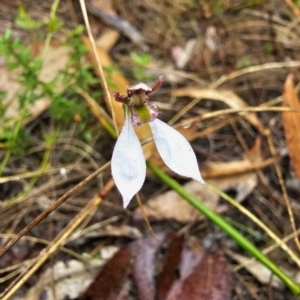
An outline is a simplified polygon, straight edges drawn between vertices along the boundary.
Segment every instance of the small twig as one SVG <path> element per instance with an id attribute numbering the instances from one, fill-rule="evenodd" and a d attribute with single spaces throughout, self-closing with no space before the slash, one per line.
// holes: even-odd
<path id="1" fill-rule="evenodd" d="M 243 75 L 244 75 L 261 71 L 275 69 L 280 68 L 278 69 L 285 68 L 300 67 L 300 62 L 298 61 L 289 61 L 287 62 L 275 62 L 263 64 L 262 65 L 252 66 L 233 72 L 228 75 L 222 75 L 219 79 L 209 86 L 210 88 L 214 88 L 218 87 L 226 82 L 227 82 Z"/>
<path id="2" fill-rule="evenodd" d="M 293 232 L 294 232 L 295 236 L 294 240 L 299 250 L 300 250 L 300 243 L 298 235 L 296 235 L 297 228 L 296 227 L 295 220 L 293 212 L 289 198 L 286 188 L 283 178 L 281 170 L 277 161 L 274 161 L 274 164 L 279 181 L 286 205 L 288 211 Z M 274 146 L 269 129 L 266 130 L 266 135 L 271 153 L 273 156 L 276 155 L 275 147 Z"/>
<path id="3" fill-rule="evenodd" d="M 0 259 L 18 240 L 39 223 L 48 215 L 67 200 L 69 197 L 79 190 L 105 170 L 106 168 L 110 166 L 110 161 L 103 166 L 87 177 L 73 188 L 71 189 L 67 192 L 53 204 L 44 211 L 29 224 L 23 229 L 13 238 L 1 249 L 0 254 Z"/>
<path id="4" fill-rule="evenodd" d="M 145 40 L 141 33 L 140 33 L 138 29 L 125 20 L 124 20 L 117 15 L 115 14 L 110 14 L 102 10 L 96 6 L 91 2 L 86 3 L 88 11 L 107 25 L 118 30 L 119 31 L 127 37 L 135 44 L 140 47 L 144 51 L 148 51 L 150 47 L 145 44 Z"/>
<path id="5" fill-rule="evenodd" d="M 137 193 L 136 196 L 137 201 L 139 206 L 144 219 L 146 223 L 149 230 L 154 237 L 156 237 L 156 235 L 152 228 L 146 215 L 146 213 L 142 203 L 141 200 L 139 193 Z"/>
<path id="6" fill-rule="evenodd" d="M 0 299 L 7 300 L 37 271 L 47 259 L 51 257 L 54 253 L 66 243 L 71 235 L 83 222 L 88 216 L 90 214 L 98 207 L 102 200 L 110 191 L 114 186 L 114 182 L 110 179 L 105 186 L 99 191 L 75 217 L 66 227 L 63 231 L 59 233 L 55 239 L 43 250 L 36 260 L 25 269 L 6 289 L 1 295 L 0 293 Z M 99 196 L 102 195 L 103 197 Z"/>
<path id="7" fill-rule="evenodd" d="M 297 255 L 293 252 L 291 248 L 289 248 L 287 244 L 283 242 L 283 240 L 278 237 L 273 231 L 269 229 L 267 225 L 266 225 L 258 218 L 254 215 L 247 209 L 240 204 L 225 193 L 223 192 L 217 187 L 211 183 L 210 182 L 206 182 L 207 187 L 218 194 L 235 207 L 242 213 L 246 216 L 267 233 L 273 241 L 275 241 L 277 245 L 291 257 L 296 264 L 300 267 L 300 260 Z"/>
<path id="8" fill-rule="evenodd" d="M 263 106 L 259 107 L 246 107 L 237 109 L 233 108 L 219 110 L 214 112 L 209 112 L 197 117 L 188 119 L 187 121 L 183 121 L 178 124 L 178 126 L 183 126 L 190 125 L 206 120 L 218 117 L 225 116 L 229 114 L 241 114 L 249 112 L 295 112 L 300 113 L 300 109 L 287 107 L 268 107 Z"/>
<path id="9" fill-rule="evenodd" d="M 300 17 L 300 10 L 295 3 L 291 0 L 284 0 L 287 5 L 288 6 L 289 6 L 293 13 L 296 17 Z"/>
<path id="10" fill-rule="evenodd" d="M 97 52 L 97 49 L 90 26 L 87 13 L 85 2 L 84 0 L 80 0 L 80 3 L 83 16 L 88 34 L 92 47 L 93 51 L 96 61 L 100 76 L 103 89 L 106 95 L 107 99 L 110 104 L 110 109 L 111 111 L 114 124 L 115 130 L 118 136 L 118 129 L 115 116 L 115 113 L 113 109 L 111 96 L 108 87 L 105 77 L 101 61 L 99 56 Z"/>
<path id="11" fill-rule="evenodd" d="M 117 138 L 117 135 L 111 124 L 112 124 L 111 118 L 110 117 L 103 108 L 101 108 L 95 100 L 87 93 L 80 88 L 76 86 L 73 86 L 73 89 L 85 99 L 88 105 L 95 116 L 98 120 L 105 128 L 110 134 L 113 138 Z"/>
<path id="12" fill-rule="evenodd" d="M 33 264 L 26 268 L 20 276 L 13 282 L 9 286 L 0 296 L 1 299 L 6 300 L 10 299 L 10 298 L 43 264 L 46 260 L 54 254 L 63 244 L 68 238 L 85 219 L 101 202 L 103 200 L 99 196 L 95 196 L 94 198 L 90 200 L 87 204 L 77 215 L 67 226 L 64 231 L 59 234 L 48 247 L 45 248 L 34 262 Z"/>

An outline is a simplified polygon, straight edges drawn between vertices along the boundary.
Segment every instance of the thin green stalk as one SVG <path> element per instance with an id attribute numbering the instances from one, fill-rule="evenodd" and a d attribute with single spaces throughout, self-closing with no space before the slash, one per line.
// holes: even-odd
<path id="1" fill-rule="evenodd" d="M 171 188 L 174 190 L 193 206 L 200 212 L 216 225 L 219 227 L 249 253 L 264 265 L 275 275 L 289 288 L 294 295 L 300 295 L 300 286 L 292 279 L 287 275 L 273 262 L 257 248 L 247 239 L 243 236 L 233 227 L 228 223 L 220 216 L 212 211 L 196 198 L 189 193 L 178 183 L 173 179 L 151 163 L 147 162 L 147 166 L 154 174 Z"/>
<path id="2" fill-rule="evenodd" d="M 44 47 L 42 56 L 44 59 L 47 54 L 50 44 L 53 34 L 52 30 L 51 32 L 50 30 L 47 35 L 44 43 Z M 55 17 L 56 11 L 59 4 L 60 0 L 54 0 L 53 4 L 52 5 L 50 15 L 49 22 L 51 22 Z"/>

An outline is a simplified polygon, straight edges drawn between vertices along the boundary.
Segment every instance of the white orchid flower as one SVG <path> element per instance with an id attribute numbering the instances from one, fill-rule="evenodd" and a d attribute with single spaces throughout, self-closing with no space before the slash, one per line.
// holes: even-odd
<path id="1" fill-rule="evenodd" d="M 140 83 L 135 86 L 127 88 L 127 96 L 121 95 L 117 92 L 114 93 L 115 100 L 124 104 L 125 120 L 123 127 L 114 149 L 111 162 L 112 175 L 114 179 L 115 183 L 123 198 L 123 204 L 126 208 L 133 196 L 140 190 L 145 180 L 146 174 L 146 165 L 145 160 L 140 142 L 134 131 L 133 126 L 138 126 L 149 123 L 157 149 L 162 158 L 168 167 L 176 173 L 183 176 L 191 178 L 203 184 L 204 182 L 201 176 L 195 154 L 191 146 L 182 134 L 157 118 L 159 107 L 150 104 L 148 95 L 160 87 L 163 82 L 163 76 L 159 76 L 151 88 L 144 83 Z"/>

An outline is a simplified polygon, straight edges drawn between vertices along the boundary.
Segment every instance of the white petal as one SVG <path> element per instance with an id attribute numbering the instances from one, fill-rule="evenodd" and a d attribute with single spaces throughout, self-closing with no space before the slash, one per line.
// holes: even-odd
<path id="1" fill-rule="evenodd" d="M 180 175 L 192 178 L 201 183 L 205 183 L 201 177 L 196 157 L 194 151 L 189 143 L 181 133 L 174 129 L 170 126 L 163 122 L 158 119 L 153 120 L 155 121 L 149 122 L 153 135 L 156 145 L 158 151 L 164 161 L 168 167 L 176 173 Z"/>
<path id="2" fill-rule="evenodd" d="M 146 174 L 146 167 L 145 160 L 140 142 L 134 131 L 133 127 L 130 122 L 129 117 L 126 117 L 122 130 L 118 139 L 115 146 L 112 157 L 111 164 L 112 175 L 116 185 L 121 194 L 123 198 L 123 204 L 125 208 L 128 205 L 133 196 L 140 190 L 144 182 Z"/>

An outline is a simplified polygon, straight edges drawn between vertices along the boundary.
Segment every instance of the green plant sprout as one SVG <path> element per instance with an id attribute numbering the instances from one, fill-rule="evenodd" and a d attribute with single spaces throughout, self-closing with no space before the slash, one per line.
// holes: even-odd
<path id="1" fill-rule="evenodd" d="M 152 78 L 146 74 L 145 69 L 149 64 L 151 61 L 152 57 L 150 54 L 146 53 L 140 55 L 134 52 L 130 54 L 130 57 L 136 65 L 133 70 L 133 77 L 138 81 L 142 81 L 140 82 L 151 80 Z"/>
<path id="2" fill-rule="evenodd" d="M 0 165 L 0 175 L 2 174 L 12 155 L 16 156 L 20 156 L 31 147 L 34 145 L 35 138 L 23 124 L 26 119 L 31 117 L 29 110 L 29 106 L 38 100 L 45 97 L 51 100 L 49 111 L 50 117 L 54 124 L 57 130 L 62 130 L 67 129 L 74 124 L 74 117 L 77 116 L 80 121 L 77 125 L 76 133 L 88 138 L 91 134 L 87 132 L 87 124 L 90 119 L 90 111 L 81 95 L 77 93 L 75 87 L 85 90 L 89 90 L 91 86 L 98 85 L 99 81 L 95 77 L 91 71 L 91 67 L 84 59 L 88 50 L 79 37 L 83 30 L 83 26 L 79 26 L 69 31 L 63 30 L 61 21 L 56 18 L 55 14 L 59 0 L 53 2 L 49 19 L 43 23 L 34 21 L 21 5 L 19 8 L 19 13 L 15 22 L 21 27 L 27 30 L 34 30 L 44 26 L 48 32 L 44 45 L 43 52 L 40 57 L 32 56 L 32 47 L 24 44 L 12 36 L 12 32 L 8 29 L 0 39 L 0 53 L 4 56 L 9 73 L 14 71 L 14 76 L 20 87 L 14 98 L 18 101 L 18 116 L 12 119 L 5 116 L 8 105 L 6 98 L 7 94 L 5 90 L 0 93 L 0 113 L 1 117 L 0 128 L 1 147 L 4 153 Z M 40 79 L 40 74 L 43 69 L 44 58 L 50 45 L 52 34 L 62 29 L 65 37 L 64 45 L 70 48 L 69 57 L 69 61 L 66 68 L 58 72 L 51 81 L 44 81 Z M 43 171 L 48 164 L 49 152 L 51 148 L 47 147 L 40 169 Z M 100 94 L 98 90 L 89 94 L 97 100 Z M 28 187 L 32 187 L 35 181 L 29 184 Z M 57 85 L 64 88 L 57 89 Z M 18 195 L 19 200 L 22 195 Z M 26 187 L 25 192 L 29 191 Z"/>
<path id="3" fill-rule="evenodd" d="M 22 5 L 19 5 L 18 10 L 18 15 L 15 21 L 16 25 L 24 29 L 30 30 L 34 30 L 44 27 L 42 26 L 46 26 L 45 22 L 36 21 L 31 18 L 31 17 Z"/>

